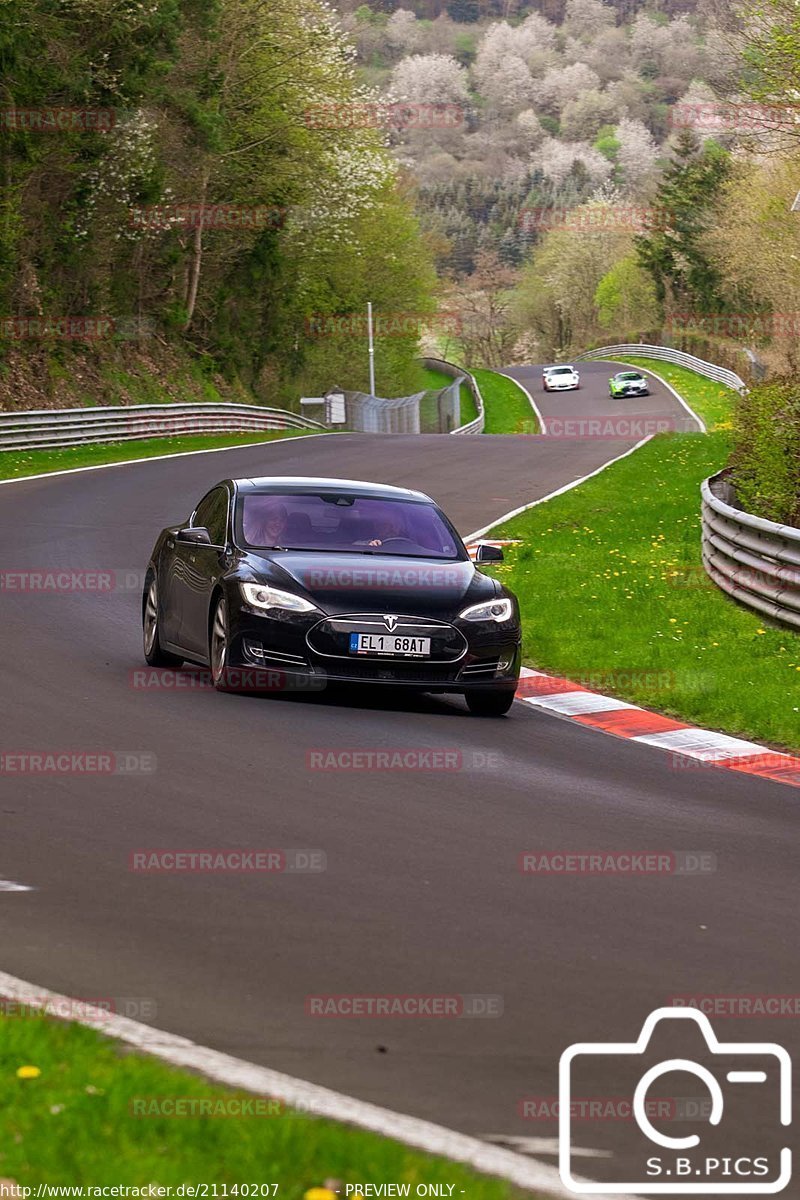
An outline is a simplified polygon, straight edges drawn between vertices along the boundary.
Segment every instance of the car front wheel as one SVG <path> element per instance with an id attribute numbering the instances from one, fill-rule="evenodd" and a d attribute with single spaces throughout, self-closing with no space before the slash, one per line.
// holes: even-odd
<path id="1" fill-rule="evenodd" d="M 470 711 L 474 716 L 489 717 L 499 717 L 505 715 L 511 707 L 516 693 L 516 688 L 509 688 L 505 688 L 489 691 L 475 691 L 466 693 L 465 698 Z"/>
<path id="2" fill-rule="evenodd" d="M 184 659 L 163 650 L 160 643 L 160 631 L 158 589 L 157 579 L 154 575 L 150 581 L 145 596 L 143 618 L 143 642 L 144 656 L 148 664 L 155 667 L 170 667 L 177 668 L 182 665 Z"/>
<path id="3" fill-rule="evenodd" d="M 227 604 L 225 597 L 220 596 L 215 607 L 210 629 L 209 644 L 209 657 L 212 679 L 215 689 L 222 691 L 229 690 L 229 666 L 228 662 L 229 654 L 229 634 Z"/>

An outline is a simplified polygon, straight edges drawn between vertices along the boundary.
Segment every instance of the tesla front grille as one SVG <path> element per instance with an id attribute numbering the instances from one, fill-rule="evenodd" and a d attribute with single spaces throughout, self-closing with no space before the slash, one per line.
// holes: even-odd
<path id="1" fill-rule="evenodd" d="M 350 635 L 358 632 L 430 639 L 430 651 L 425 656 L 425 662 L 451 664 L 463 658 L 467 649 L 467 640 L 455 626 L 430 618 L 405 615 L 365 613 L 330 617 L 321 620 L 307 634 L 308 645 L 318 656 L 352 661 L 350 650 Z M 402 657 L 381 656 L 381 662 L 403 662 Z"/>

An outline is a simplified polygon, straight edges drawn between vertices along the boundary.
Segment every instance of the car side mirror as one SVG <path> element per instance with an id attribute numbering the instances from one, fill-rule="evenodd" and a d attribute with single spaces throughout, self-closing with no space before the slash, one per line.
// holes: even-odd
<path id="1" fill-rule="evenodd" d="M 187 543 L 203 545 L 212 545 L 210 534 L 207 528 L 203 527 L 186 527 L 177 532 L 177 541 Z"/>
<path id="2" fill-rule="evenodd" d="M 501 548 L 494 546 L 482 544 L 478 548 L 476 558 L 476 562 L 501 562 L 505 559 Z"/>

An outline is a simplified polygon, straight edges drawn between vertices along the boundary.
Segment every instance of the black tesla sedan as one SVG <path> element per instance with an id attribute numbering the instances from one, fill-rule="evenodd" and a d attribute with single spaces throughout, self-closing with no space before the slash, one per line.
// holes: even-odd
<path id="1" fill-rule="evenodd" d="M 463 694 L 473 714 L 499 717 L 510 709 L 519 677 L 521 628 L 517 600 L 503 585 L 477 570 L 455 528 L 431 498 L 417 491 L 350 480 L 284 477 L 221 481 L 202 498 L 187 521 L 161 531 L 146 572 L 142 607 L 145 657 L 150 665 L 177 667 L 185 660 L 209 666 L 213 683 L 219 690 L 237 690 L 248 668 L 279 672 L 299 687 L 334 682 L 400 685 L 420 691 Z M 501 550 L 481 545 L 476 561 L 501 561 Z"/>

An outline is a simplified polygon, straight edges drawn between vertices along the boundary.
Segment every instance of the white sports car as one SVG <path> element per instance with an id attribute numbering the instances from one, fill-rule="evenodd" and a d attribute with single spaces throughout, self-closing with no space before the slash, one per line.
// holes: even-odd
<path id="1" fill-rule="evenodd" d="M 543 369 L 543 385 L 544 391 L 567 390 L 572 390 L 580 387 L 580 376 L 574 366 L 568 365 L 549 366 Z"/>

